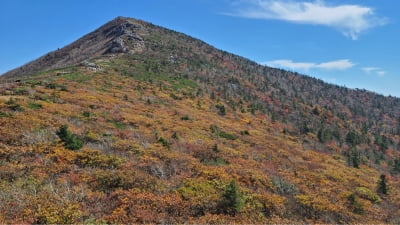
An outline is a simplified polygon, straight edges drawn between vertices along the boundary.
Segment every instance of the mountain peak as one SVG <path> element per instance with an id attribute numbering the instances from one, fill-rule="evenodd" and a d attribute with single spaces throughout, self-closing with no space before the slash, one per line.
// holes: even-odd
<path id="1" fill-rule="evenodd" d="M 299 223 L 399 223 L 400 214 L 400 99 L 327 84 L 319 80 L 288 71 L 266 67 L 239 56 L 219 50 L 200 40 L 143 21 L 122 17 L 118 17 L 66 47 L 50 53 L 7 74 L 11 79 L 0 80 L 0 223 L 70 224 L 75 223 L 197 223 Z M 38 72 L 36 76 L 18 77 Z"/>
<path id="2" fill-rule="evenodd" d="M 18 77 L 32 74 L 41 71 L 65 67 L 81 63 L 82 62 L 91 58 L 107 54 L 114 54 L 130 52 L 139 52 L 143 50 L 145 45 L 141 35 L 146 33 L 144 27 L 147 23 L 135 19 L 119 16 L 94 31 L 86 35 L 69 45 L 51 52 L 14 70 L 9 71 L 2 76 L 6 78 L 13 77 Z"/>

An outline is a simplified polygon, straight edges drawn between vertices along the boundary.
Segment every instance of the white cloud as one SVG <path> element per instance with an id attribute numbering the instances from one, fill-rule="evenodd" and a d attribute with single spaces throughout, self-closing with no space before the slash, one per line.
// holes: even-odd
<path id="1" fill-rule="evenodd" d="M 261 64 L 263 64 L 268 65 L 274 67 L 278 67 L 289 68 L 295 70 L 310 70 L 308 69 L 313 68 L 317 65 L 315 63 L 301 62 L 293 62 L 292 60 L 288 60 L 282 59 L 283 60 L 279 60 L 269 61 Z"/>
<path id="2" fill-rule="evenodd" d="M 381 70 L 380 69 L 379 67 L 363 67 L 362 69 L 364 72 L 369 74 L 370 73 L 377 70 Z"/>
<path id="3" fill-rule="evenodd" d="M 355 64 L 350 61 L 351 60 L 345 59 L 332 61 L 319 63 L 307 62 L 293 62 L 292 60 L 283 59 L 279 60 L 269 61 L 261 64 L 267 65 L 273 67 L 277 67 L 286 68 L 294 70 L 304 70 L 306 71 L 310 69 L 315 69 L 315 68 L 319 69 L 332 70 L 343 70 L 348 69 L 354 66 Z"/>
<path id="4" fill-rule="evenodd" d="M 304 24 L 323 25 L 337 29 L 343 34 L 351 39 L 356 40 L 361 33 L 370 28 L 386 24 L 387 20 L 386 18 L 379 18 L 374 15 L 374 9 L 366 6 L 346 4 L 333 6 L 335 5 L 327 5 L 323 0 L 307 1 L 300 2 L 291 0 L 244 0 L 236 2 L 234 5 L 234 11 L 230 13 L 226 13 L 227 15 L 258 19 L 272 19 Z"/>
<path id="5" fill-rule="evenodd" d="M 369 74 L 373 73 L 380 77 L 384 76 L 386 73 L 387 72 L 378 67 L 362 67 L 364 68 L 360 68 L 366 73 Z"/>
<path id="6" fill-rule="evenodd" d="M 377 75 L 381 77 L 385 75 L 387 73 L 384 71 L 377 71 L 377 73 L 376 71 Z"/>
<path id="7" fill-rule="evenodd" d="M 342 59 L 344 60 L 339 60 L 327 62 L 324 62 L 317 65 L 315 66 L 318 68 L 330 70 L 344 70 L 353 67 L 355 64 L 351 62 L 351 61 L 347 59 Z"/>

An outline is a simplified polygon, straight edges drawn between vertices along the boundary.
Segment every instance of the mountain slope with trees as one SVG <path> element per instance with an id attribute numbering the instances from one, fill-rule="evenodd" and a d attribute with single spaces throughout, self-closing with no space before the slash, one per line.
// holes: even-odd
<path id="1" fill-rule="evenodd" d="M 244 58 L 217 49 L 197 39 L 138 20 L 119 17 L 73 43 L 5 74 L 0 79 L 0 223 L 256 223 L 399 223 L 400 195 L 399 191 L 400 153 L 400 99 L 380 95 L 363 90 L 354 90 L 325 83 L 319 80 L 295 73 L 263 66 Z"/>

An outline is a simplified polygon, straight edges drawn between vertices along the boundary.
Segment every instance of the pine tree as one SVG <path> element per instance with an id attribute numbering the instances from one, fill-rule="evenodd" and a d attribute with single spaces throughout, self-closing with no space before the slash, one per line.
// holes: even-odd
<path id="1" fill-rule="evenodd" d="M 400 158 L 394 160 L 394 164 L 392 170 L 393 172 L 398 173 L 400 172 Z"/>
<path id="2" fill-rule="evenodd" d="M 229 214 L 234 215 L 238 213 L 244 205 L 243 197 L 236 182 L 235 181 L 231 181 L 229 185 L 227 186 L 223 195 L 223 201 L 224 211 Z"/>
<path id="3" fill-rule="evenodd" d="M 56 133 L 59 137 L 64 143 L 64 146 L 68 149 L 73 150 L 77 150 L 83 147 L 83 141 L 75 135 L 68 131 L 68 126 L 66 125 L 62 125 Z"/>
<path id="4" fill-rule="evenodd" d="M 383 194 L 388 194 L 389 188 L 387 182 L 387 180 L 386 175 L 382 174 L 380 177 L 380 178 L 378 182 L 377 192 Z"/>
<path id="5" fill-rule="evenodd" d="M 359 166 L 361 162 L 360 152 L 356 149 L 352 149 L 352 151 L 350 153 L 349 160 L 349 164 L 353 166 L 355 168 L 359 168 Z"/>
<path id="6" fill-rule="evenodd" d="M 68 130 L 68 126 L 66 125 L 62 125 L 56 133 L 62 141 L 64 141 L 71 135 L 69 131 Z"/>
<path id="7" fill-rule="evenodd" d="M 362 143 L 361 137 L 359 133 L 353 130 L 351 130 L 346 136 L 346 142 L 352 146 L 353 146 L 353 147 Z"/>
<path id="8" fill-rule="evenodd" d="M 323 143 L 324 143 L 332 139 L 332 132 L 328 129 L 321 127 L 323 128 L 320 128 L 317 134 L 317 136 L 320 142 Z"/>

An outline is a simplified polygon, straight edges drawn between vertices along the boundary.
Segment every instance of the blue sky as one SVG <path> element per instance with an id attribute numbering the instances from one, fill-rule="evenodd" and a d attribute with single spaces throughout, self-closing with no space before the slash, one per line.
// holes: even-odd
<path id="1" fill-rule="evenodd" d="M 398 42 L 400 38 L 400 1 L 389 0 L 225 0 L 74 0 L 0 0 L 0 74 L 23 64 L 48 52 L 64 46 L 118 16 L 137 18 L 187 34 L 200 39 L 216 47 L 245 57 L 260 63 L 306 74 L 333 83 L 353 88 L 367 89 L 378 93 L 400 97 L 400 46 Z"/>

